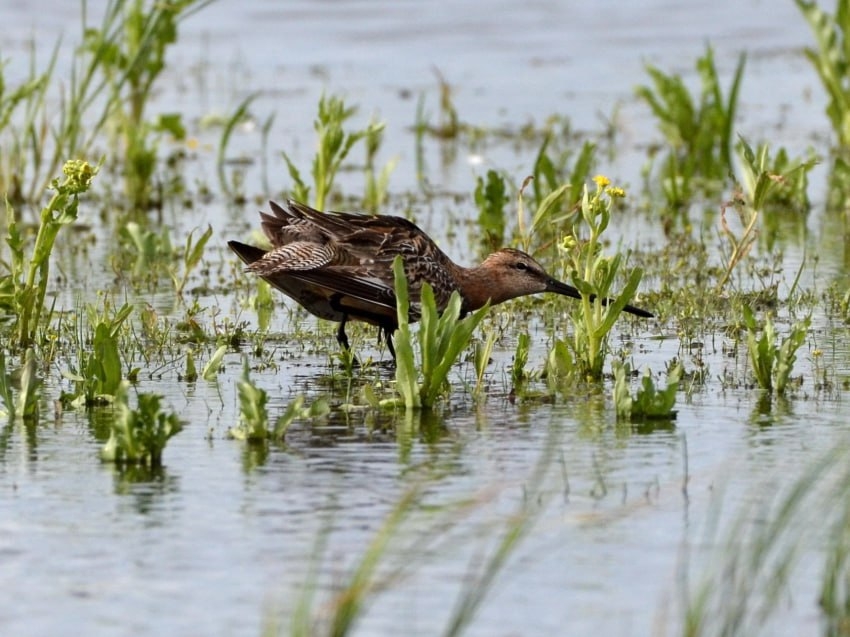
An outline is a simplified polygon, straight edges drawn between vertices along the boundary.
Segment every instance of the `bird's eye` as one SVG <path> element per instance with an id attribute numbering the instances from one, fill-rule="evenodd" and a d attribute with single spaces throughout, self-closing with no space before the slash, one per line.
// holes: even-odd
<path id="1" fill-rule="evenodd" d="M 524 262 L 520 261 L 520 262 L 515 263 L 514 268 L 521 271 L 526 271 L 529 269 L 528 265 Z"/>

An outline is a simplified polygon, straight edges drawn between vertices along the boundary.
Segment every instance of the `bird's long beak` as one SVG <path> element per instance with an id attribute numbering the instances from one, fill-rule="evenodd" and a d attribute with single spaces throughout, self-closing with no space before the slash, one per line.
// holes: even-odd
<path id="1" fill-rule="evenodd" d="M 579 291 L 574 287 L 549 277 L 546 282 L 546 286 L 545 291 L 552 292 L 577 299 L 581 298 Z M 638 307 L 630 305 L 626 305 L 623 309 L 624 311 L 643 318 L 651 318 L 655 316 L 652 313 Z M 604 299 L 603 304 L 608 305 L 611 301 L 611 299 Z M 595 296 L 590 299 L 594 300 Z"/>
<path id="2" fill-rule="evenodd" d="M 559 294 L 580 300 L 581 297 L 578 290 L 572 286 L 561 282 L 553 278 L 548 278 L 546 281 L 546 286 L 545 291 Z"/>

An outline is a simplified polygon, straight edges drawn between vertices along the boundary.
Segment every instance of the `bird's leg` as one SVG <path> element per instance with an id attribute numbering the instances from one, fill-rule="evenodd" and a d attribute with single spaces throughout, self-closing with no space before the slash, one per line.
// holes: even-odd
<path id="1" fill-rule="evenodd" d="M 384 327 L 380 329 L 382 331 L 390 354 L 394 362 L 396 361 L 396 355 L 393 343 L 392 336 L 392 331 Z"/>
<path id="2" fill-rule="evenodd" d="M 348 318 L 347 314 L 343 314 L 343 317 L 337 332 L 337 340 L 340 345 L 346 350 L 350 350 L 350 347 L 347 335 L 345 331 L 345 326 Z"/>
<path id="3" fill-rule="evenodd" d="M 360 365 L 359 360 L 351 351 L 347 335 L 345 331 L 345 326 L 348 319 L 348 315 L 343 313 L 343 318 L 337 332 L 337 341 L 345 351 L 345 355 L 341 355 L 344 362 L 346 356 L 350 356 L 350 364 L 354 367 L 359 367 Z"/>

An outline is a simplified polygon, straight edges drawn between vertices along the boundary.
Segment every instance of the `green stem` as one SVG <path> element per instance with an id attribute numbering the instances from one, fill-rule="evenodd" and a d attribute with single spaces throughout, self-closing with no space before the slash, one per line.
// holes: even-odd
<path id="1" fill-rule="evenodd" d="M 53 213 L 60 201 L 65 196 L 60 192 L 56 192 L 42 212 L 41 221 L 35 242 L 32 259 L 29 265 L 26 283 L 23 289 L 23 300 L 19 325 L 19 345 L 23 347 L 29 345 L 33 336 L 30 324 L 37 325 L 40 319 L 41 309 L 46 291 L 46 287 L 49 270 L 49 248 L 45 256 L 43 246 L 49 241 L 48 236 L 52 230 Z M 36 293 L 35 281 L 37 272 L 40 276 L 39 285 Z"/>

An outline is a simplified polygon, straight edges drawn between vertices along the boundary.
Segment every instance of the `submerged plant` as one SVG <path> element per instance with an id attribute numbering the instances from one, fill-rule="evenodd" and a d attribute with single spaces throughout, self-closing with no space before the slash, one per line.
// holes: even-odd
<path id="1" fill-rule="evenodd" d="M 413 338 L 410 330 L 408 286 L 401 257 L 397 256 L 393 263 L 394 280 L 397 303 L 398 328 L 394 337 L 396 353 L 396 387 L 406 409 L 431 408 L 446 391 L 450 369 L 468 345 L 474 331 L 489 309 L 489 303 L 460 320 L 461 298 L 455 290 L 441 316 L 438 310 L 433 291 L 429 283 L 423 283 L 421 295 L 421 315 L 418 339 L 421 366 L 417 369 L 413 346 Z"/>
<path id="2" fill-rule="evenodd" d="M 758 327 L 752 310 L 744 305 L 744 321 L 747 328 L 747 347 L 755 378 L 759 386 L 771 393 L 782 395 L 786 390 L 796 359 L 796 352 L 805 341 L 811 321 L 810 316 L 792 325 L 790 334 L 779 343 L 774 324 L 768 315 L 765 320 L 761 337 L 757 337 Z"/>
<path id="3" fill-rule="evenodd" d="M 634 396 L 630 392 L 631 364 L 615 361 L 613 365 L 614 378 L 613 397 L 618 420 L 641 420 L 672 419 L 676 417 L 675 405 L 676 397 L 683 371 L 681 364 L 676 364 L 668 370 L 666 387 L 662 389 L 656 387 L 649 369 L 645 369 L 641 381 L 641 385 Z"/>
<path id="4" fill-rule="evenodd" d="M 110 436 L 101 451 L 101 458 L 105 461 L 121 464 L 140 464 L 156 467 L 162 466 L 162 454 L 169 439 L 181 431 L 182 427 L 177 413 L 166 414 L 160 407 L 162 396 L 150 393 L 138 393 L 138 409 L 132 409 L 129 404 L 129 383 L 122 380 L 116 393 L 114 404 L 114 417 L 110 424 Z"/>
<path id="5" fill-rule="evenodd" d="M 20 349 L 35 342 L 37 331 L 43 327 L 47 286 L 49 281 L 50 259 L 54 244 L 61 228 L 74 222 L 77 218 L 79 196 L 88 190 L 98 169 L 81 160 L 69 160 L 63 167 L 64 179 L 55 178 L 52 187 L 55 193 L 41 212 L 38 231 L 29 260 L 25 255 L 25 239 L 20 230 L 14 208 L 7 202 L 7 232 L 6 243 L 10 252 L 10 258 L 6 265 L 8 273 L 0 279 L 0 306 L 4 306 L 16 317 L 15 342 Z"/>

